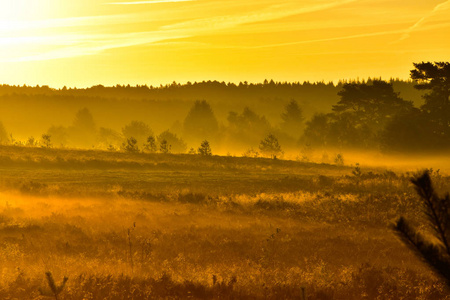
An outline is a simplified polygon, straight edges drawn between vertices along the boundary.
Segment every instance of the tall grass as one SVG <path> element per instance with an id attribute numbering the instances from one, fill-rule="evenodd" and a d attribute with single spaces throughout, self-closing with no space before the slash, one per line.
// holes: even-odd
<path id="1" fill-rule="evenodd" d="M 55 291 L 64 275 L 70 277 L 58 294 L 58 299 L 212 299 L 302 299 L 304 293 L 308 299 L 450 299 L 446 284 L 400 242 L 389 228 L 401 214 L 415 225 L 422 220 L 420 202 L 409 180 L 411 174 L 361 167 L 357 173 L 354 168 L 283 161 L 207 157 L 207 161 L 189 161 L 181 156 L 154 157 L 137 154 L 116 157 L 145 167 L 126 167 L 108 170 L 90 166 L 83 169 L 48 168 L 46 163 L 30 161 L 44 153 L 29 153 L 31 158 L 11 158 L 12 163 L 3 165 L 0 188 L 0 299 L 43 299 L 39 290 L 50 286 L 44 272 L 50 272 L 56 280 Z M 450 179 L 444 174 L 433 172 L 431 176 L 439 190 L 449 190 Z M 83 154 L 102 161 L 113 160 L 108 154 Z M 61 154 L 62 161 L 49 163 L 64 166 L 73 152 Z M 177 169 L 182 164 L 189 167 Z"/>

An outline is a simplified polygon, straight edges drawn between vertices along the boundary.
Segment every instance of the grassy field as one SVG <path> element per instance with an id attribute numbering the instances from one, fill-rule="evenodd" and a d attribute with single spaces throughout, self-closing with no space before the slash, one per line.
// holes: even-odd
<path id="1" fill-rule="evenodd" d="M 50 149 L 2 146 L 0 152 L 0 299 L 56 299 L 46 279 L 46 272 L 50 272 L 58 285 L 66 275 L 68 280 L 57 299 L 176 299 L 180 298 L 251 299 L 309 299 L 450 299 L 448 287 L 398 239 L 390 227 L 401 214 L 419 226 L 423 216 L 416 195 L 408 179 L 414 174 L 362 166 L 360 175 L 354 167 L 254 158 L 158 154 L 132 154 L 112 152 Z M 433 171 L 432 176 L 437 187 L 441 192 L 450 190 L 449 176 Z"/>

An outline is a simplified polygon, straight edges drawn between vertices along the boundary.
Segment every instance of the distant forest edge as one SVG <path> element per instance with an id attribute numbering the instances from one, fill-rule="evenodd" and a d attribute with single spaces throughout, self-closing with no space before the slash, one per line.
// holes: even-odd
<path id="1" fill-rule="evenodd" d="M 442 152 L 450 150 L 450 64 L 446 62 L 423 62 L 414 64 L 410 80 L 392 79 L 388 81 L 377 79 L 342 81 L 338 83 L 310 82 L 294 83 L 267 81 L 256 84 L 244 82 L 238 84 L 210 81 L 181 84 L 175 83 L 159 87 L 145 86 L 123 86 L 105 87 L 100 85 L 84 89 L 71 88 L 53 89 L 47 86 L 0 86 L 0 143 L 22 146 L 63 147 L 107 149 L 111 150 L 186 153 L 198 153 L 197 148 L 206 139 L 214 154 L 279 156 L 284 153 L 307 158 L 312 151 L 330 149 L 373 150 L 388 152 Z"/>

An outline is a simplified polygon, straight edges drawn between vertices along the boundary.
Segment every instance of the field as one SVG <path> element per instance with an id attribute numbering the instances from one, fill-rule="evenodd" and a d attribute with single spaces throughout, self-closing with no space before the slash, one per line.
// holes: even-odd
<path id="1" fill-rule="evenodd" d="M 356 167 L 256 158 L 160 154 L 131 154 L 115 152 L 1 146 L 0 151 L 0 299 L 176 299 L 180 298 L 255 299 L 450 299 L 448 288 L 394 233 L 390 226 L 400 216 L 404 216 L 426 231 L 418 198 L 410 182 L 411 172 L 361 166 L 360 173 Z M 432 176 L 437 189 L 441 192 L 450 190 L 449 177 L 434 170 Z M 68 280 L 59 295 L 54 296 L 45 273 L 50 271 L 57 285 L 67 276 Z"/>

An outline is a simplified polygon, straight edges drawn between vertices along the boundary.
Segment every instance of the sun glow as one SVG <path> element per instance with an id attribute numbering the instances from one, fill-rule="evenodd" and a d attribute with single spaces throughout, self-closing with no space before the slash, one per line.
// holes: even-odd
<path id="1" fill-rule="evenodd" d="M 2 21 L 7 20 L 17 21 L 20 20 L 26 21 L 49 17 L 53 13 L 55 12 L 55 5 L 58 2 L 45 0 L 36 1 L 32 0 L 4 0 L 0 2 L 0 17 Z"/>
<path id="2" fill-rule="evenodd" d="M 0 74 L 0 82 L 12 84 L 48 84 L 56 87 L 65 85 L 82 87 L 97 84 L 113 85 L 118 83 L 143 84 L 157 84 L 175 81 L 181 82 L 214 79 L 228 81 L 262 81 L 267 78 L 282 81 L 324 81 L 360 77 L 407 77 L 412 62 L 426 60 L 446 60 L 450 49 L 450 40 L 441 38 L 450 34 L 450 1 L 424 0 L 406 4 L 399 0 L 389 2 L 344 0 L 255 1 L 169 0 L 136 1 L 102 0 L 59 1 L 54 0 L 0 1 L 0 63 L 3 70 Z M 61 66 L 72 71 L 65 74 Z"/>

